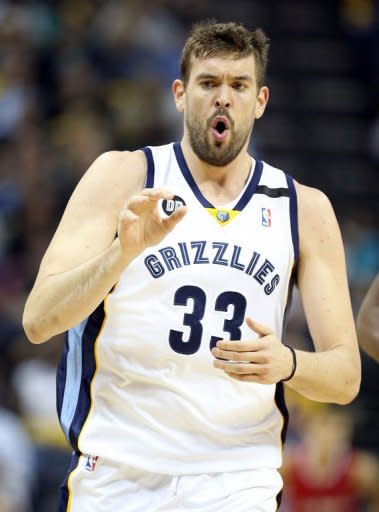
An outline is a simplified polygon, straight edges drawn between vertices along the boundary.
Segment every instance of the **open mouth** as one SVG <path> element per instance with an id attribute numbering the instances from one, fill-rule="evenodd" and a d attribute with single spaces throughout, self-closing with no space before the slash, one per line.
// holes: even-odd
<path id="1" fill-rule="evenodd" d="M 220 121 L 218 121 L 215 127 L 215 128 L 219 134 L 222 134 L 226 128 L 226 126 L 224 122 Z"/>
<path id="2" fill-rule="evenodd" d="M 213 134 L 217 141 L 218 140 L 223 140 L 227 135 L 229 131 L 230 127 L 230 123 L 228 119 L 226 117 L 222 116 L 216 116 L 212 121 L 211 125 L 211 129 Z"/>

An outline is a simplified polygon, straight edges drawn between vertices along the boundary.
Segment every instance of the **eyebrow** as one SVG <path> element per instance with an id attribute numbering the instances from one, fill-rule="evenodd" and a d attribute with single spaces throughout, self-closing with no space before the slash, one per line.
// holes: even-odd
<path id="1" fill-rule="evenodd" d="M 198 74 L 196 78 L 197 80 L 208 79 L 218 79 L 219 77 L 220 76 L 216 75 L 210 73 L 206 73 L 205 72 Z M 252 77 L 249 75 L 238 75 L 240 76 L 236 76 L 232 77 L 232 80 L 245 81 L 252 81 Z"/>
<path id="2" fill-rule="evenodd" d="M 234 80 L 245 81 L 252 81 L 252 77 L 249 75 L 239 75 L 241 76 L 236 76 L 233 78 Z"/>

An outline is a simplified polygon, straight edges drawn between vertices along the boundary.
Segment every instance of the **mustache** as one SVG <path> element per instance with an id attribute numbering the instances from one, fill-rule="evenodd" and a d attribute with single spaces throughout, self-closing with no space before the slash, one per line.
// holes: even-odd
<path id="1" fill-rule="evenodd" d="M 234 122 L 227 109 L 220 107 L 221 108 L 217 108 L 213 114 L 208 118 L 207 122 L 208 126 L 210 126 L 214 118 L 218 116 L 223 116 L 227 118 L 232 128 L 233 126 L 234 128 Z"/>

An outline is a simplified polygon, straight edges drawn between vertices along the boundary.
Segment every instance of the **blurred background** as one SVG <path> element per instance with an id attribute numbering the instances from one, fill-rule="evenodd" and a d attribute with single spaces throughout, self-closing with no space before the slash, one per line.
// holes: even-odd
<path id="1" fill-rule="evenodd" d="M 255 156 L 286 170 L 297 180 L 323 190 L 331 198 L 343 233 L 354 313 L 379 267 L 379 4 L 373 0 L 210 0 L 50 0 L 0 1 L 0 512 L 54 512 L 56 489 L 66 474 L 70 453 L 57 422 L 55 410 L 55 370 L 63 342 L 63 336 L 37 347 L 27 343 L 20 324 L 24 302 L 36 275 L 40 261 L 72 191 L 84 171 L 100 153 L 113 149 L 123 150 L 164 143 L 181 138 L 182 119 L 175 109 L 171 94 L 171 81 L 177 77 L 181 48 L 193 22 L 206 17 L 242 22 L 250 28 L 261 26 L 271 38 L 271 53 L 267 81 L 272 93 L 265 117 L 256 124 L 251 149 Z M 379 451 L 379 366 L 363 354 L 363 378 L 361 392 L 352 405 L 342 408 L 310 403 L 293 393 L 287 393 L 291 417 L 283 474 L 287 483 L 282 510 L 293 512 L 356 512 L 379 510 L 374 503 Z M 295 293 L 286 339 L 297 347 L 313 350 L 298 297 Z"/>

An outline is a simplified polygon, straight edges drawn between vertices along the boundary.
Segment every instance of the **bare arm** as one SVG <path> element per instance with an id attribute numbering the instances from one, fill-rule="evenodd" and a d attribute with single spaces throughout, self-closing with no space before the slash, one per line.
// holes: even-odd
<path id="1" fill-rule="evenodd" d="M 298 367 L 294 377 L 287 384 L 308 398 L 319 401 L 342 403 L 349 403 L 358 393 L 360 382 L 360 359 L 348 286 L 344 250 L 339 227 L 329 200 L 318 190 L 296 184 L 299 208 L 299 228 L 300 252 L 298 274 L 298 284 L 310 332 L 315 348 L 315 354 L 297 350 Z"/>
<path id="2" fill-rule="evenodd" d="M 317 190 L 297 185 L 299 204 L 299 221 L 300 254 L 298 273 L 298 282 L 306 316 L 315 347 L 315 352 L 296 351 L 297 367 L 295 375 L 287 382 L 293 389 L 310 399 L 322 402 L 349 403 L 358 393 L 360 382 L 360 359 L 347 281 L 343 246 L 338 225 L 330 203 L 324 195 Z M 212 352 L 215 357 L 214 366 L 222 370 L 237 380 L 271 384 L 287 378 L 292 374 L 292 354 L 271 329 L 248 317 L 245 321 L 251 330 L 258 334 L 258 339 L 240 340 L 219 340 Z"/>
<path id="3" fill-rule="evenodd" d="M 357 330 L 359 343 L 366 353 L 378 362 L 379 362 L 379 274 L 378 274 L 367 291 L 360 308 L 357 317 Z"/>
<path id="4" fill-rule="evenodd" d="M 73 326 L 88 316 L 102 301 L 116 282 L 127 265 L 148 246 L 158 243 L 184 214 L 180 209 L 167 219 L 161 219 L 156 211 L 157 201 L 163 197 L 171 197 L 170 193 L 154 189 L 148 190 L 141 190 L 145 178 L 146 164 L 143 152 L 125 153 L 112 152 L 100 156 L 84 175 L 71 197 L 55 234 L 43 258 L 36 281 L 25 305 L 23 323 L 26 334 L 33 343 L 40 343 Z"/>

